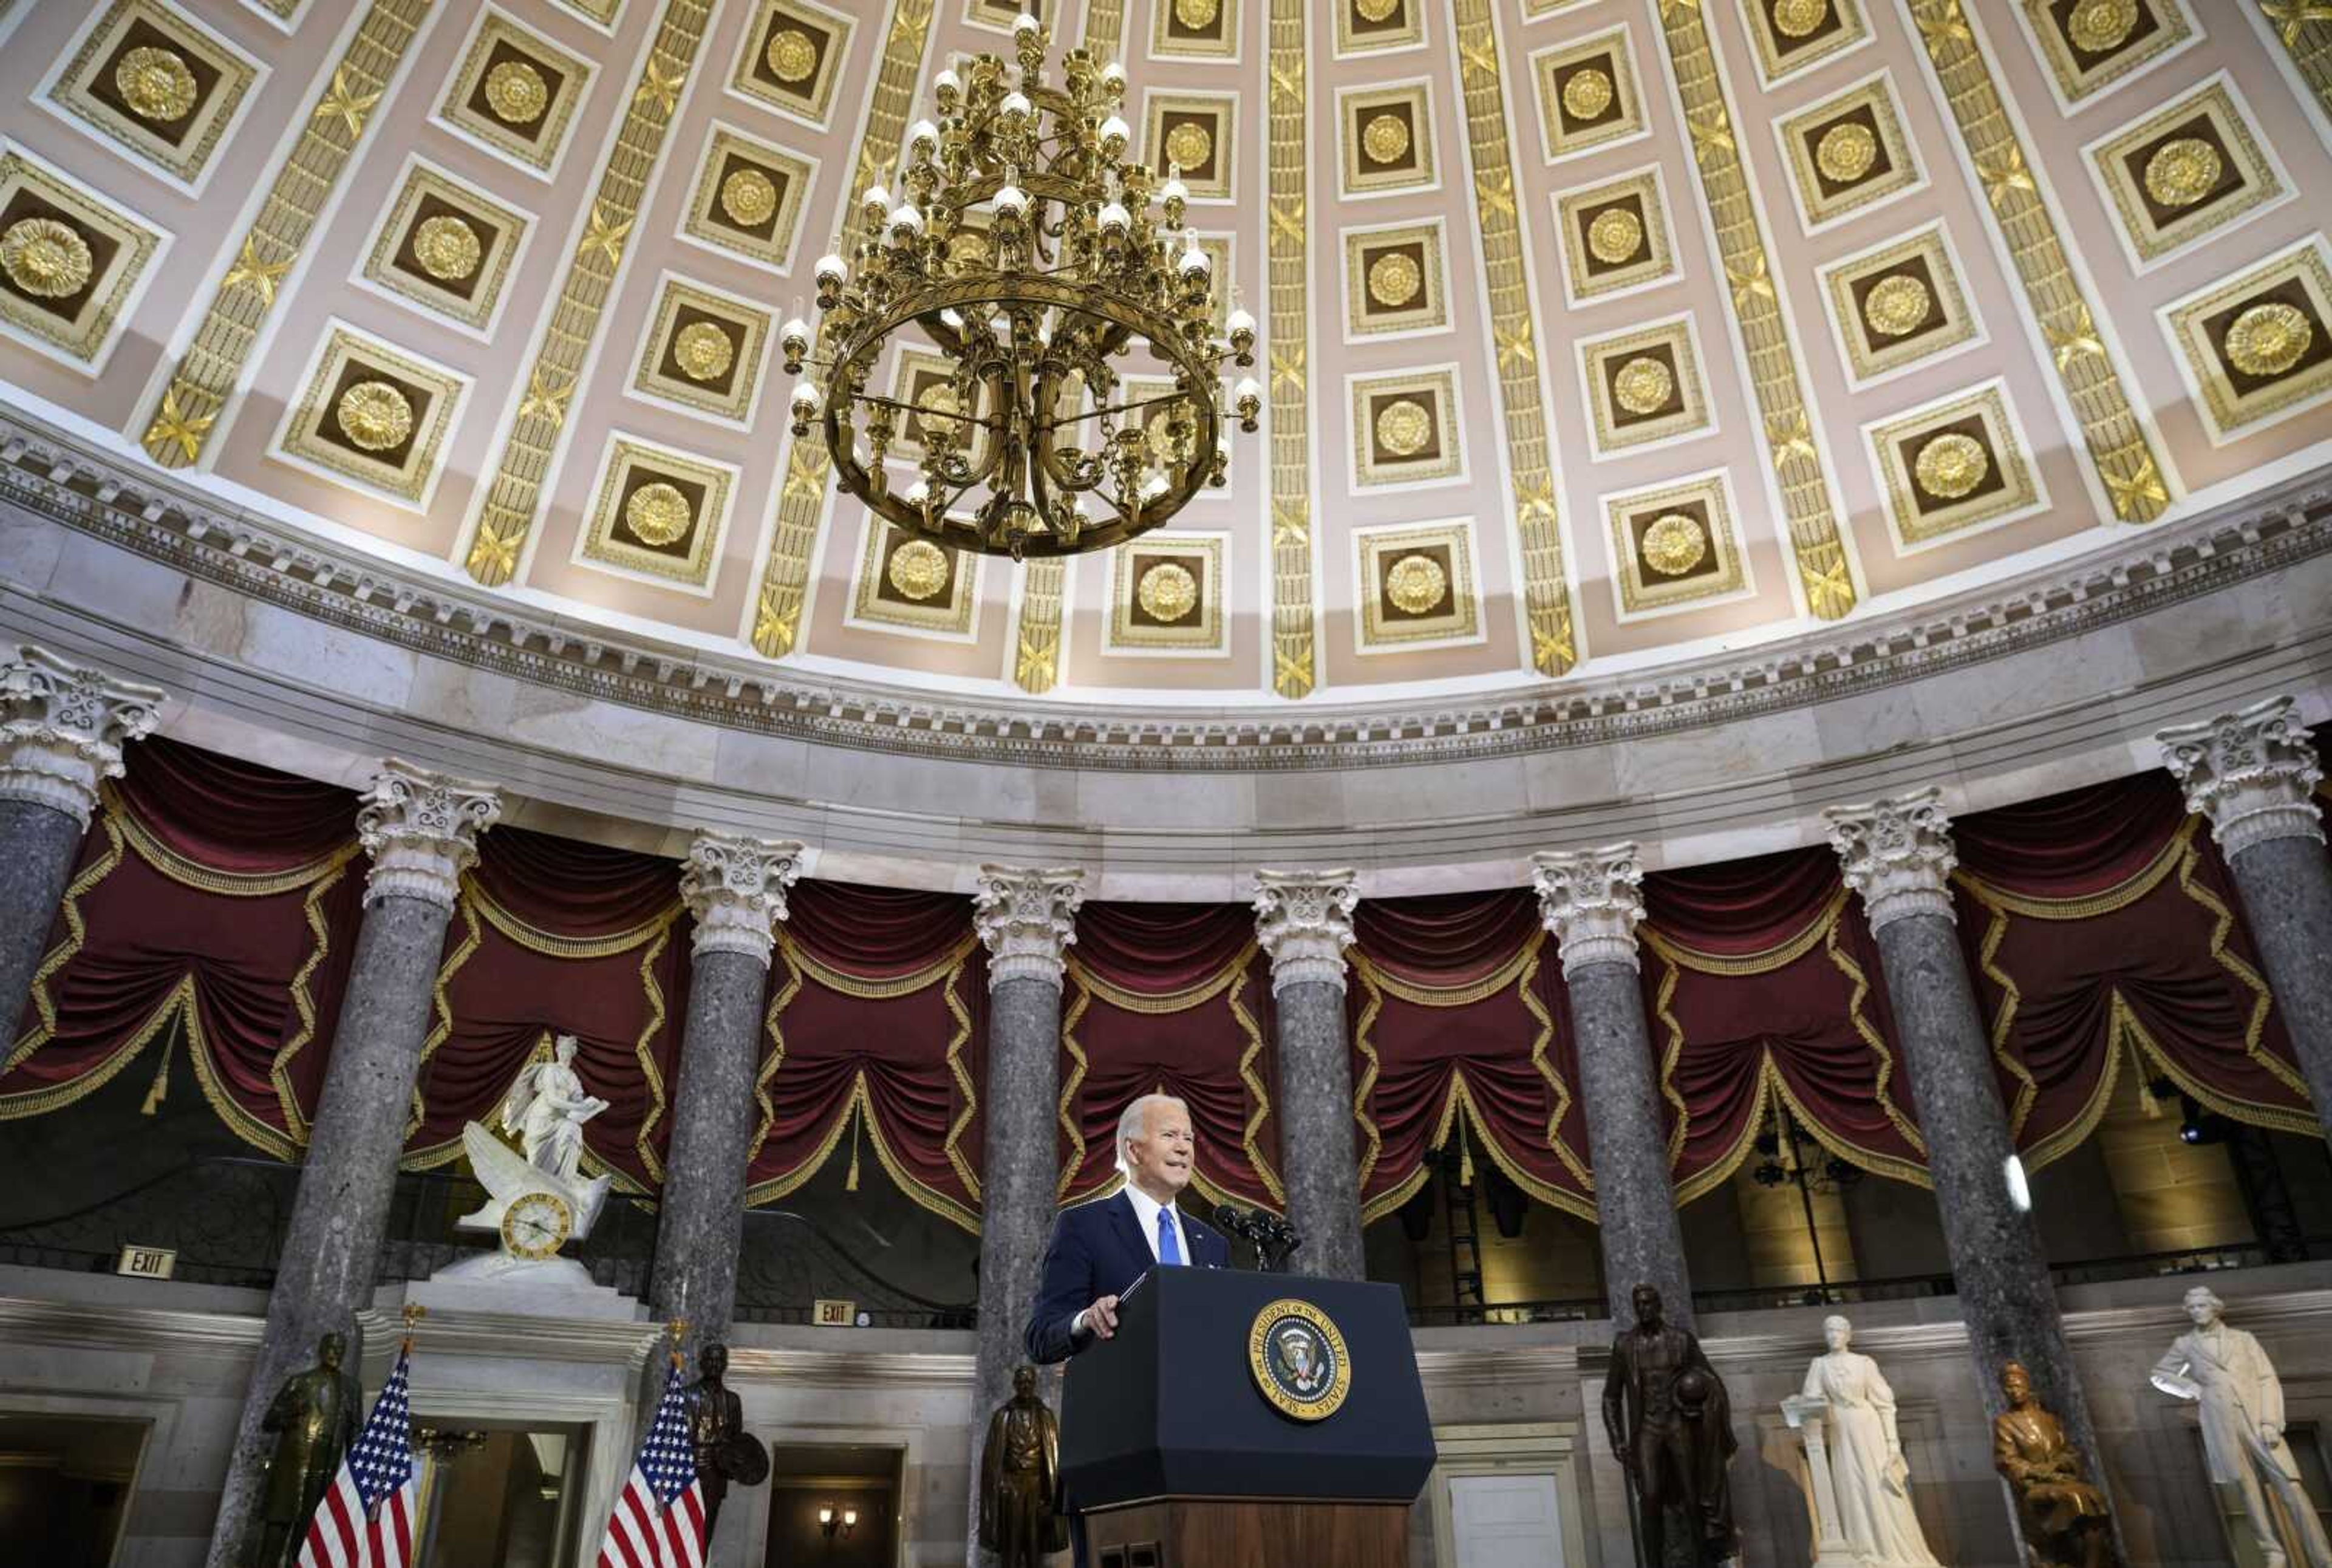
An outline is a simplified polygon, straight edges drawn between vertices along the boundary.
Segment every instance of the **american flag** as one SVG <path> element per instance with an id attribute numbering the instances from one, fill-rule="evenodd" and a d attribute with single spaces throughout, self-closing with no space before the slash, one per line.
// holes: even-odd
<path id="1" fill-rule="evenodd" d="M 415 1481 L 408 1401 L 408 1348 L 402 1352 L 363 1429 L 312 1516 L 298 1561 L 298 1568 L 403 1568 L 411 1560 Z"/>
<path id="2" fill-rule="evenodd" d="M 624 1489 L 616 1503 L 597 1559 L 598 1568 L 702 1568 L 705 1554 L 705 1515 L 689 1420 L 689 1403 L 676 1364 L 669 1371 L 665 1389 Z"/>

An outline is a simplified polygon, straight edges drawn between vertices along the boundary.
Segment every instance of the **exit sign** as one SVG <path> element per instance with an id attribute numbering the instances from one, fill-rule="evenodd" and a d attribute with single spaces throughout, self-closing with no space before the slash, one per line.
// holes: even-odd
<path id="1" fill-rule="evenodd" d="M 819 1299 L 814 1303 L 813 1324 L 822 1326 L 853 1326 L 855 1321 L 855 1305 L 852 1300 Z"/>
<path id="2" fill-rule="evenodd" d="M 159 1279 L 169 1279 L 174 1272 L 176 1254 L 172 1249 L 127 1245 L 123 1248 L 117 1265 L 117 1274 L 129 1276 Z"/>

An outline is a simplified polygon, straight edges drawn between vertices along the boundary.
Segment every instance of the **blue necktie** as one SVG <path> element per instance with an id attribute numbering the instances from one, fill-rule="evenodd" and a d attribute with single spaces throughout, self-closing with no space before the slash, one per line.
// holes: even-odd
<path id="1" fill-rule="evenodd" d="M 1179 1266 L 1183 1263 L 1171 1209 L 1161 1207 L 1158 1211 L 1158 1260 L 1161 1266 Z"/>

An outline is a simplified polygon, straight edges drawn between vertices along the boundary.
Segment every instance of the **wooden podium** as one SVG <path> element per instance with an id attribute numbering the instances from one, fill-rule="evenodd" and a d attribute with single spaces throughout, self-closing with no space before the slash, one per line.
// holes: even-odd
<path id="1" fill-rule="evenodd" d="M 1291 1564 L 1336 1564 L 1340 1568 L 1406 1568 L 1410 1510 L 1434 1463 L 1435 1450 L 1401 1298 L 1397 1287 L 1300 1276 L 1177 1267 L 1155 1269 L 1123 1298 L 1117 1336 L 1076 1356 L 1066 1379 L 1061 1468 L 1070 1502 L 1085 1512 L 1089 1568 L 1287 1568 Z M 1282 1353 L 1292 1338 L 1341 1348 L 1341 1357 L 1306 1362 L 1319 1387 L 1306 1391 Z"/>

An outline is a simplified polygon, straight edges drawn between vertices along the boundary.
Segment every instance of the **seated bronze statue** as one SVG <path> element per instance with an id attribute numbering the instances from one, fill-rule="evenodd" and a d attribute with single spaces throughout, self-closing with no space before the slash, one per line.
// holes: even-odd
<path id="1" fill-rule="evenodd" d="M 2107 1496 L 2086 1475 L 2080 1457 L 2058 1418 L 2041 1407 L 2033 1394 L 2030 1374 L 2021 1363 L 2012 1361 L 2001 1372 L 2001 1384 L 2011 1407 L 1993 1422 L 1993 1463 L 2012 1489 L 2031 1568 L 2113 1568 L 2117 1562 Z"/>

